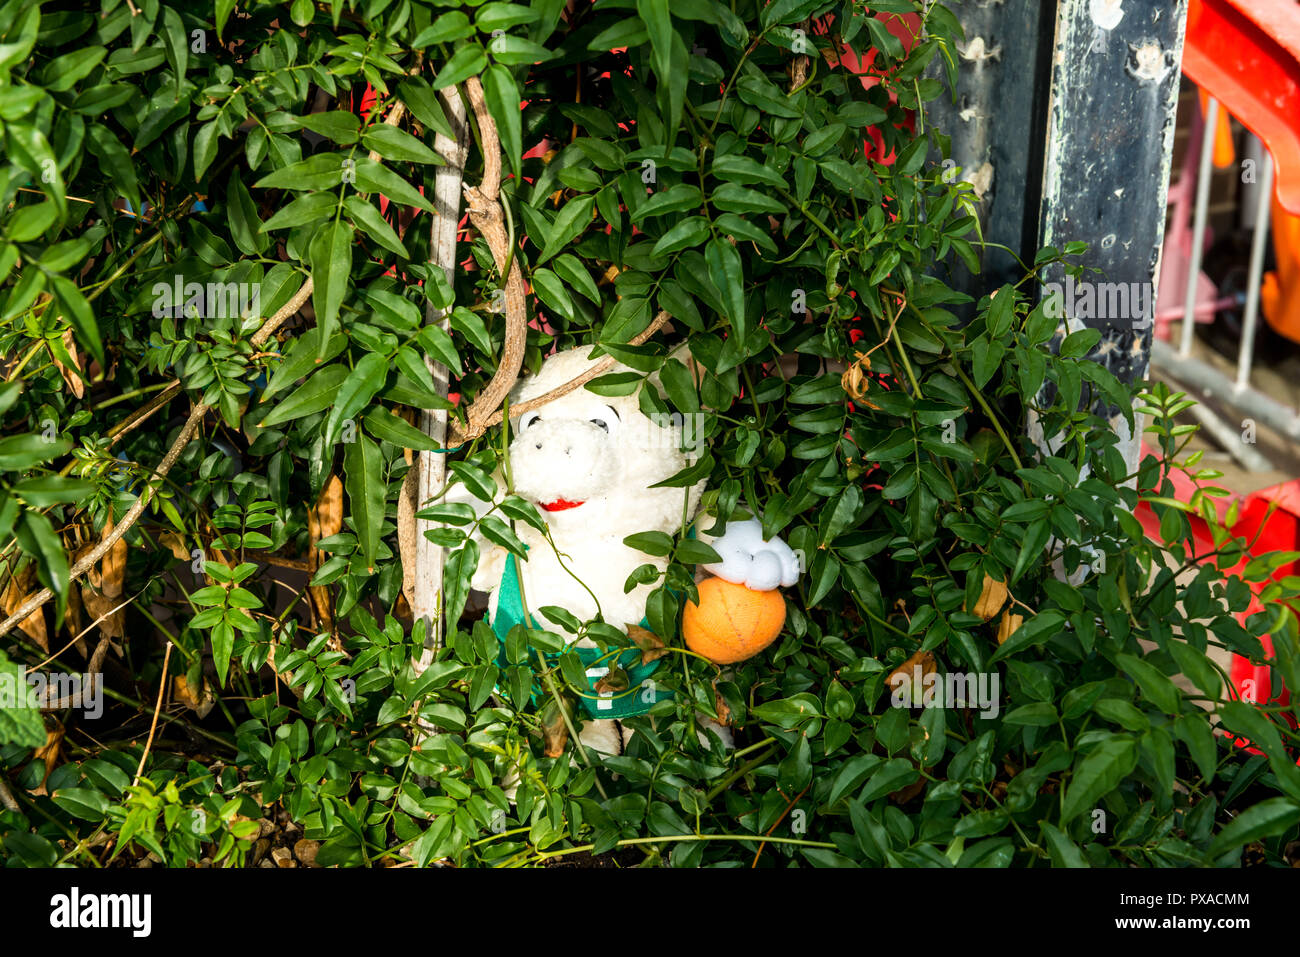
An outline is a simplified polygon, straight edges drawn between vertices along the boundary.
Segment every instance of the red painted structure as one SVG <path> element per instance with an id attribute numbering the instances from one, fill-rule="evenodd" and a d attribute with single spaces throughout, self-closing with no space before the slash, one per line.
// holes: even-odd
<path id="1" fill-rule="evenodd" d="M 1275 159 L 1277 175 L 1277 198 L 1288 212 L 1300 215 L 1300 125 L 1295 121 L 1300 114 L 1300 7 L 1292 0 L 1190 0 L 1182 72 L 1226 106 L 1228 110 L 1263 141 Z"/>
<path id="2" fill-rule="evenodd" d="M 1262 140 L 1275 160 L 1277 202 L 1290 213 L 1300 214 L 1300 93 L 1300 6 L 1293 0 L 1190 0 L 1182 67 L 1184 73 Z M 1300 479 L 1240 497 L 1238 514 L 1229 532 L 1253 542 L 1252 553 L 1300 550 Z M 1257 702 L 1289 703 L 1289 691 L 1284 687 L 1272 688 L 1270 669 L 1234 654 L 1230 675 L 1235 696 L 1249 688 Z M 1204 520 L 1189 514 L 1196 553 L 1211 551 L 1213 544 Z M 1172 476 L 1179 501 L 1189 501 L 1196 487 L 1182 474 Z M 1150 536 L 1158 538 L 1158 524 L 1149 506 L 1140 506 L 1138 516 Z M 1300 574 L 1300 562 L 1293 562 L 1276 569 L 1273 579 Z M 1243 621 L 1261 607 L 1257 597 L 1239 618 Z M 1226 517 L 1230 502 L 1216 499 L 1220 520 Z M 1273 656 L 1272 640 L 1266 634 L 1261 640 L 1267 657 Z M 1252 583 L 1255 596 L 1267 583 Z M 1230 571 L 1241 571 L 1245 559 Z"/>
<path id="3" fill-rule="evenodd" d="M 1300 481 L 1292 481 L 1237 498 L 1238 514 L 1229 529 L 1231 534 L 1256 542 L 1251 550 L 1253 554 L 1300 550 Z M 1233 655 L 1230 671 L 1232 697 L 1249 697 L 1260 703 L 1289 704 L 1289 690 L 1282 686 L 1272 687 L 1269 667 L 1255 664 L 1240 655 Z M 1215 548 L 1207 523 L 1199 515 L 1188 513 L 1192 536 L 1189 546 L 1196 555 L 1208 554 Z M 1190 501 L 1197 486 L 1185 473 L 1175 470 L 1169 476 L 1174 486 L 1174 497 L 1180 501 Z M 1139 504 L 1136 514 L 1149 538 L 1160 541 L 1159 522 L 1150 505 Z M 1253 598 L 1247 609 L 1236 616 L 1242 624 L 1262 607 L 1257 596 L 1268 582 L 1250 583 Z M 1300 573 L 1300 560 L 1279 567 L 1272 575 L 1273 580 Z M 1225 522 L 1233 499 L 1213 499 L 1220 523 Z M 1261 639 L 1266 656 L 1273 657 L 1273 646 L 1270 637 L 1264 634 Z M 1248 562 L 1248 556 L 1224 572 L 1239 573 Z M 1143 455 L 1151 451 L 1144 446 Z"/>

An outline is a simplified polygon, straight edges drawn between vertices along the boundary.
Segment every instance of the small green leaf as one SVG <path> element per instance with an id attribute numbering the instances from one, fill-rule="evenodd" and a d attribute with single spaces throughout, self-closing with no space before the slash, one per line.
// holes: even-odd
<path id="1" fill-rule="evenodd" d="M 18 207 L 5 225 L 4 230 L 6 238 L 13 242 L 29 242 L 42 235 L 58 219 L 59 211 L 57 205 L 49 201 L 42 202 Z"/>
<path id="2" fill-rule="evenodd" d="M 1265 800 L 1252 806 L 1234 817 L 1212 841 L 1208 852 L 1211 857 L 1216 857 L 1233 848 L 1282 833 L 1300 821 L 1300 803 L 1287 798 L 1278 797 Z"/>
<path id="3" fill-rule="evenodd" d="M 474 34 L 475 30 L 467 14 L 459 10 L 453 10 L 439 16 L 434 22 L 418 33 L 411 42 L 412 47 L 418 50 L 432 45 L 461 40 Z"/>
<path id="4" fill-rule="evenodd" d="M 399 96 L 418 120 L 427 127 L 450 139 L 455 139 L 454 134 L 446 117 L 437 95 L 424 80 L 416 78 L 402 80 L 398 85 Z"/>
<path id="5" fill-rule="evenodd" d="M 33 478 L 16 483 L 13 487 L 13 491 L 32 507 L 42 508 L 65 502 L 75 502 L 93 494 L 96 487 L 93 483 L 83 480 L 52 475 Z"/>
<path id="6" fill-rule="evenodd" d="M 555 256 L 582 233 L 591 223 L 595 196 L 590 194 L 578 196 L 571 200 L 561 209 L 552 226 L 550 235 L 540 256 L 534 265 L 540 265 Z"/>
<path id="7" fill-rule="evenodd" d="M 403 178 L 387 167 L 366 157 L 362 157 L 355 162 L 355 185 L 359 191 L 370 193 L 381 193 L 392 201 L 433 213 L 434 209 L 429 200 Z"/>
<path id="8" fill-rule="evenodd" d="M 502 148 L 510 168 L 516 177 L 521 176 L 522 126 L 521 96 L 510 69 L 497 63 L 486 70 L 482 79 L 485 98 L 498 130 Z M 480 11 L 480 20 L 487 7 Z M 514 6 L 507 3 L 498 6 Z"/>
<path id="9" fill-rule="evenodd" d="M 96 317 L 89 303 L 75 284 L 70 280 L 62 276 L 51 276 L 50 280 L 54 295 L 60 307 L 60 311 L 71 323 L 77 339 L 101 365 L 105 365 L 105 354 Z"/>
<path id="10" fill-rule="evenodd" d="M 367 201 L 356 195 L 349 195 L 344 202 L 345 208 L 352 218 L 355 225 L 361 229 L 374 241 L 405 259 L 410 259 L 410 254 L 396 233 L 376 208 Z"/>
<path id="11" fill-rule="evenodd" d="M 692 216 L 680 220 L 665 233 L 654 245 L 652 253 L 657 256 L 666 255 L 703 244 L 710 235 L 709 221 L 702 216 Z"/>
<path id="12" fill-rule="evenodd" d="M 29 433 L 0 439 L 0 471 L 21 471 L 33 466 L 50 460 L 67 452 L 71 447 L 71 442 L 64 438 L 56 438 L 52 441 L 48 440 L 41 434 Z"/>
<path id="13" fill-rule="evenodd" d="M 1087 868 L 1091 866 L 1084 854 L 1077 845 L 1062 830 L 1043 820 L 1040 824 L 1054 866 L 1074 868 Z"/>
<path id="14" fill-rule="evenodd" d="M 742 341 L 747 337 L 748 329 L 745 308 L 744 272 L 739 252 L 729 241 L 719 237 L 709 242 L 705 255 L 710 280 L 718 291 L 724 305 L 724 312 L 737 338 Z"/>
<path id="15" fill-rule="evenodd" d="M 384 385 L 388 370 L 388 359 L 376 353 L 367 353 L 357 363 L 340 386 L 322 434 L 326 445 L 333 445 L 338 439 L 344 423 L 354 417 L 369 405 L 371 401 Z"/>
<path id="16" fill-rule="evenodd" d="M 665 557 L 669 555 L 672 551 L 674 543 L 672 537 L 663 532 L 644 532 L 625 537 L 622 542 L 629 547 L 650 555 Z"/>
<path id="17" fill-rule="evenodd" d="M 357 142 L 359 134 L 360 120 L 357 115 L 348 111 L 334 110 L 311 114 L 295 118 L 296 125 L 316 133 L 342 145 L 350 145 Z"/>
<path id="18" fill-rule="evenodd" d="M 1175 715 L 1179 714 L 1181 696 L 1172 681 L 1149 663 L 1130 655 L 1121 654 L 1116 656 L 1116 661 L 1137 683 L 1147 701 L 1167 714 Z"/>
<path id="19" fill-rule="evenodd" d="M 215 120 L 200 127 L 194 137 L 193 158 L 194 180 L 202 182 L 206 172 L 217 156 L 219 126 Z"/>
<path id="20" fill-rule="evenodd" d="M 263 418 L 259 425 L 264 428 L 320 411 L 332 405 L 342 384 L 349 376 L 350 370 L 338 363 L 318 370 L 301 386 L 283 400 Z"/>
<path id="21" fill-rule="evenodd" d="M 555 257 L 552 265 L 555 270 L 575 291 L 594 304 L 600 304 L 601 298 L 598 287 L 585 266 L 572 254 L 565 253 Z"/>
<path id="22" fill-rule="evenodd" d="M 357 434 L 356 441 L 345 445 L 344 458 L 345 486 L 348 496 L 351 520 L 357 535 L 362 557 L 368 567 L 374 569 L 385 515 L 386 485 L 384 479 L 383 459 L 378 445 L 362 432 Z"/>
<path id="23" fill-rule="evenodd" d="M 482 47 L 475 42 L 466 44 L 459 47 L 441 69 L 432 83 L 432 89 L 436 91 L 455 84 L 459 84 L 469 77 L 478 75 L 487 65 L 487 57 Z"/>
<path id="24" fill-rule="evenodd" d="M 21 665 L 10 662 L 4 652 L 0 649 L 0 745 L 13 745 L 25 748 L 36 748 L 46 744 L 46 733 L 36 697 L 26 678 L 26 669 Z M 13 833 L 6 836 L 6 848 Z"/>
<path id="25" fill-rule="evenodd" d="M 271 240 L 264 234 L 256 206 L 243 182 L 237 170 L 230 174 L 227 189 L 227 217 L 230 227 L 231 238 L 240 251 L 250 256 L 256 256 L 266 249 Z"/>
<path id="26" fill-rule="evenodd" d="M 310 252 L 314 284 L 312 298 L 318 327 L 322 330 L 320 344 L 321 356 L 337 325 L 339 309 L 348 288 L 352 265 L 352 228 L 348 225 L 337 221 L 318 233 L 312 242 Z"/>
<path id="27" fill-rule="evenodd" d="M 1138 754 L 1134 739 L 1126 735 L 1113 735 L 1101 741 L 1092 750 L 1078 758 L 1064 794 L 1061 818 L 1061 824 L 1068 823 L 1080 814 L 1090 811 L 1095 807 L 1098 800 L 1116 788 L 1136 766 Z"/>
<path id="28" fill-rule="evenodd" d="M 419 430 L 387 409 L 380 407 L 375 407 L 368 412 L 363 420 L 366 431 L 375 437 L 403 448 L 431 451 L 440 448 L 439 444 Z"/>
<path id="29" fill-rule="evenodd" d="M 69 568 L 61 540 L 47 517 L 39 512 L 25 511 L 17 528 L 16 536 L 19 546 L 25 554 L 35 559 L 39 579 L 55 594 L 58 605 L 58 616 L 61 620 L 66 603 L 69 580 Z"/>
<path id="30" fill-rule="evenodd" d="M 84 820 L 93 821 L 102 820 L 107 811 L 109 804 L 108 798 L 99 791 L 92 788 L 77 787 L 73 788 L 61 788 L 53 792 L 50 797 L 55 804 L 70 815 Z"/>
<path id="31" fill-rule="evenodd" d="M 313 327 L 294 340 L 282 359 L 274 368 L 274 372 L 262 393 L 261 401 L 265 402 L 275 394 L 341 353 L 347 344 L 347 337 L 340 332 L 335 334 L 322 353 L 319 347 L 321 329 Z"/>
<path id="32" fill-rule="evenodd" d="M 431 149 L 414 136 L 393 126 L 386 124 L 378 124 L 365 131 L 361 136 L 362 145 L 386 159 L 430 165 L 443 165 L 444 161 Z"/>
<path id="33" fill-rule="evenodd" d="M 225 687 L 227 682 L 230 660 L 233 654 L 234 640 L 234 629 L 227 621 L 223 620 L 214 625 L 210 634 L 212 649 L 213 660 L 220 686 Z"/>
<path id="34" fill-rule="evenodd" d="M 263 233 L 271 230 L 301 226 L 328 218 L 332 218 L 338 207 L 337 198 L 330 192 L 306 193 L 293 200 L 275 213 L 259 227 Z M 348 201 L 357 200 L 356 196 L 349 196 Z"/>

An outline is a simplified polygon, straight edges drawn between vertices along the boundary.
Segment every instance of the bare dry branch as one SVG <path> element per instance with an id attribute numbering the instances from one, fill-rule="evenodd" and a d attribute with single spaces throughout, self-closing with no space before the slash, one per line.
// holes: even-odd
<path id="1" fill-rule="evenodd" d="M 617 361 L 613 356 L 607 356 L 579 376 L 537 397 L 512 405 L 510 410 L 513 417 L 541 407 L 572 392 L 613 368 Z M 642 345 L 672 317 L 667 311 L 660 311 L 647 329 L 629 341 L 629 345 Z M 498 410 L 483 422 L 483 429 L 488 428 L 502 422 L 502 411 Z"/>
<path id="2" fill-rule="evenodd" d="M 133 525 L 147 508 L 163 478 L 167 475 L 194 434 L 210 407 L 203 403 L 197 403 L 176 439 L 153 474 L 152 479 L 119 524 L 111 530 L 97 546 L 74 565 L 69 574 L 69 586 L 93 567 Z M 309 276 L 297 293 L 250 337 L 250 344 L 260 347 L 286 321 L 298 311 L 311 295 L 314 280 Z M 7 634 L 13 627 L 55 595 L 46 587 L 31 597 L 7 619 L 0 623 L 0 636 Z M 405 105 L 398 100 L 385 119 L 386 124 L 397 125 L 405 111 Z M 160 400 L 170 392 L 170 388 L 146 406 L 151 412 L 162 405 Z M 379 160 L 379 154 L 371 151 L 371 159 Z M 131 427 L 143 420 L 141 416 Z"/>
<path id="3" fill-rule="evenodd" d="M 466 429 L 462 432 L 456 423 L 452 427 L 450 441 L 454 444 L 462 444 L 482 434 L 490 425 L 492 420 L 500 421 L 497 411 L 518 378 L 525 350 L 527 330 L 527 304 L 523 275 L 511 248 L 499 199 L 501 167 L 499 139 L 495 124 L 488 109 L 481 84 L 476 77 L 465 82 L 466 94 L 479 126 L 484 158 L 484 177 L 479 187 L 465 187 L 464 192 L 471 222 L 487 242 L 499 270 L 504 274 L 509 261 L 509 271 L 505 278 L 505 314 L 506 326 L 503 352 L 495 374 L 468 409 Z"/>
<path id="4" fill-rule="evenodd" d="M 176 439 L 159 465 L 154 471 L 151 481 L 122 519 L 104 538 L 98 545 L 72 567 L 68 581 L 69 586 L 92 568 L 113 546 L 139 518 L 152 500 L 163 478 L 167 475 L 194 434 L 209 406 L 199 402 L 194 407 Z M 7 634 L 12 628 L 51 598 L 54 592 L 46 588 L 33 595 L 7 619 L 0 623 L 0 636 Z"/>

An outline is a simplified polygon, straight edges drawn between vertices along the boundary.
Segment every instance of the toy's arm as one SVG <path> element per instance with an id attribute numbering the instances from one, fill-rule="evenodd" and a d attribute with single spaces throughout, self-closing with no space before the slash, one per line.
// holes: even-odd
<path id="1" fill-rule="evenodd" d="M 778 537 L 764 541 L 761 523 L 756 517 L 747 520 L 729 522 L 722 536 L 714 537 L 701 534 L 700 539 L 713 547 L 721 558 L 722 562 L 702 565 L 705 570 L 721 579 L 744 586 L 755 591 L 766 591 L 794 585 L 799 577 L 799 565 L 795 554 L 785 542 Z"/>

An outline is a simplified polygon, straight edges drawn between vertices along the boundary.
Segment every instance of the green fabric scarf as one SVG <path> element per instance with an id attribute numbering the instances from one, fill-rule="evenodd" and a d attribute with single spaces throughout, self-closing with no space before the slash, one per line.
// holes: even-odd
<path id="1" fill-rule="evenodd" d="M 673 692 L 659 689 L 655 683 L 642 687 L 659 666 L 659 661 L 640 664 L 641 652 L 635 648 L 626 649 L 617 655 L 594 648 L 574 648 L 587 671 L 587 688 L 579 701 L 590 719 L 623 719 L 647 713 L 656 702 L 672 698 Z M 498 606 L 491 626 L 499 641 L 498 666 L 504 669 L 509 663 L 505 655 L 505 639 L 515 625 L 533 626 L 526 620 L 514 556 L 509 556 L 506 561 L 498 592 Z M 629 676 L 630 688 L 616 694 L 598 694 L 594 685 L 608 670 L 608 666 L 615 656 Z M 535 681 L 531 701 L 536 704 L 543 691 Z M 558 661 L 558 653 L 546 655 L 548 665 Z M 640 626 L 649 627 L 644 617 Z"/>

